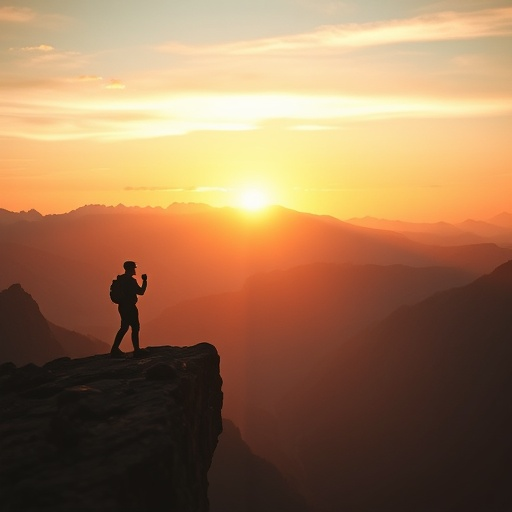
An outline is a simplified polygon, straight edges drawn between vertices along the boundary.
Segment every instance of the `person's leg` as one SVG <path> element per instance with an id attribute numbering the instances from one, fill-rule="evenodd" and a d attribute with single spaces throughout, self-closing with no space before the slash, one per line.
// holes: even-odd
<path id="1" fill-rule="evenodd" d="M 148 353 L 147 349 L 141 349 L 139 342 L 140 323 L 139 321 L 138 310 L 135 305 L 131 315 L 131 323 L 130 323 L 132 331 L 131 332 L 131 337 L 134 350 L 134 358 L 141 358 L 145 357 Z"/>
<path id="2" fill-rule="evenodd" d="M 134 328 L 132 327 L 131 337 L 134 350 L 134 351 L 138 351 L 140 349 L 139 344 L 139 328 Z"/>
<path id="3" fill-rule="evenodd" d="M 131 331 L 131 338 L 134 350 L 136 352 L 140 350 L 139 341 L 139 337 L 140 325 L 138 313 L 138 309 L 135 305 L 132 310 L 130 319 Z"/>
<path id="4" fill-rule="evenodd" d="M 111 352 L 120 352 L 119 348 L 121 343 L 124 336 L 128 330 L 130 325 L 128 320 L 127 320 L 125 312 L 121 306 L 117 309 L 119 310 L 121 321 L 120 329 L 118 331 L 115 337 L 114 342 L 111 349 Z"/>
<path id="5" fill-rule="evenodd" d="M 115 351 L 120 350 L 119 347 L 124 336 L 128 330 L 128 324 L 126 324 L 122 323 L 120 328 L 115 337 L 115 339 L 112 347 L 112 351 Z"/>

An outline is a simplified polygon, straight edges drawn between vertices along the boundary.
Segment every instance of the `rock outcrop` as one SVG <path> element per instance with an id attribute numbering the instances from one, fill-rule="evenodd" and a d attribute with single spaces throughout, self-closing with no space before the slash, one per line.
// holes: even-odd
<path id="1" fill-rule="evenodd" d="M 0 366 L 0 509 L 5 512 L 166 512 L 204 512 L 208 510 L 207 474 L 222 426 L 221 414 L 222 396 L 218 353 L 211 344 L 202 343 L 192 347 L 151 347 L 145 359 L 112 359 L 106 354 L 80 359 L 61 358 L 39 367 L 31 364 L 18 369 L 10 362 Z"/>

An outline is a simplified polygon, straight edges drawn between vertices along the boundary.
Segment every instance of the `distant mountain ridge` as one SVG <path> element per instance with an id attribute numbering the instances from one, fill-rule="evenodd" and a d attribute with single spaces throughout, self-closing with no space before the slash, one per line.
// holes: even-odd
<path id="1" fill-rule="evenodd" d="M 42 219 L 43 215 L 33 209 L 28 211 L 14 212 L 1 208 L 0 209 L 0 224 L 8 224 L 17 222 L 22 221 L 37 221 Z"/>
<path id="2" fill-rule="evenodd" d="M 512 228 L 512 213 L 504 212 L 503 212 L 487 220 L 492 224 L 508 228 Z"/>
<path id="3" fill-rule="evenodd" d="M 41 313 L 38 305 L 28 293 L 24 291 L 20 284 L 14 284 L 7 289 L 0 292 L 0 363 L 11 362 L 20 365 L 31 363 L 42 364 L 54 359 L 65 356 L 74 357 L 82 357 L 99 353 L 105 353 L 110 349 L 107 345 L 96 339 L 65 329 L 47 321 Z"/>
<path id="4" fill-rule="evenodd" d="M 424 243 L 447 245 L 456 245 L 486 243 L 496 243 L 512 246 L 512 214 L 503 212 L 485 221 L 470 219 L 453 224 L 442 222 L 427 223 L 382 219 L 371 217 L 353 218 L 346 221 L 357 226 L 394 231 L 403 234 L 412 240 Z"/>
<path id="5" fill-rule="evenodd" d="M 214 208 L 206 204 L 200 203 L 172 203 L 165 208 L 161 207 L 153 207 L 127 206 L 120 204 L 114 206 L 110 206 L 99 204 L 91 204 L 85 205 L 65 213 L 44 215 L 33 209 L 27 211 L 13 212 L 0 207 L 0 224 L 8 224 L 23 221 L 39 221 L 45 218 L 68 216 L 77 217 L 92 215 L 107 214 L 111 215 L 124 214 L 152 213 L 159 214 L 163 213 L 182 214 L 189 214 L 207 211 Z"/>
<path id="6" fill-rule="evenodd" d="M 512 244 L 512 213 L 503 212 L 485 220 L 478 220 L 469 218 L 461 222 L 451 223 L 441 221 L 435 222 L 416 222 L 376 218 L 371 216 L 347 219 L 346 222 L 357 226 L 375 229 L 394 231 L 405 234 L 411 239 L 425 243 L 458 245 L 490 242 Z M 14 212 L 0 208 L 0 224 L 9 224 L 21 221 L 40 221 L 47 217 L 61 217 L 65 216 L 78 217 L 90 215 L 150 214 L 191 214 L 211 211 L 215 208 L 203 203 L 172 203 L 166 207 L 152 207 L 126 206 L 122 204 L 115 206 L 110 206 L 99 204 L 88 204 L 66 213 L 43 215 L 36 210 L 32 209 L 28 211 Z"/>
<path id="7" fill-rule="evenodd" d="M 121 271 L 122 262 L 127 259 L 138 260 L 140 271 L 149 274 L 149 291 L 140 303 L 142 318 L 155 317 L 165 308 L 181 301 L 240 288 L 248 277 L 253 274 L 319 262 L 390 265 L 397 264 L 420 267 L 448 266 L 471 272 L 475 277 L 489 271 L 512 257 L 512 250 L 488 243 L 455 247 L 438 247 L 414 242 L 399 233 L 358 227 L 334 218 L 302 213 L 279 207 L 270 208 L 256 215 L 229 208 L 215 208 L 202 205 L 178 205 L 166 209 L 146 208 L 87 206 L 68 214 L 45 216 L 36 222 L 20 222 L 0 225 L 0 287 L 21 281 L 35 295 L 45 313 L 60 325 L 106 339 L 112 338 L 118 320 L 116 311 L 110 302 L 106 291 L 112 279 Z M 55 289 L 57 293 L 47 294 L 47 289 Z M 80 288 L 80 294 L 73 293 L 76 287 Z"/>

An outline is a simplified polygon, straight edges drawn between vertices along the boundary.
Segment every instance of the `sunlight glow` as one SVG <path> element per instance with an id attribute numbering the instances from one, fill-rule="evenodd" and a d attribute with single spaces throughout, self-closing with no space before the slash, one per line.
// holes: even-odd
<path id="1" fill-rule="evenodd" d="M 255 211 L 263 209 L 269 205 L 269 200 L 268 196 L 265 192 L 260 189 L 254 188 L 249 188 L 242 191 L 239 197 L 239 206 L 246 210 Z"/>

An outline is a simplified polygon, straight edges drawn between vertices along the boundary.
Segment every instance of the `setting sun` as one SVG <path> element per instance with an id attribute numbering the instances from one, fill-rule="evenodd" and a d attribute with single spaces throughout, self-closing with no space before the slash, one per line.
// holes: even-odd
<path id="1" fill-rule="evenodd" d="M 244 209 L 254 211 L 259 210 L 268 206 L 269 204 L 269 200 L 268 196 L 265 192 L 260 189 L 254 188 L 249 188 L 243 190 L 240 194 L 238 202 L 240 207 Z"/>

